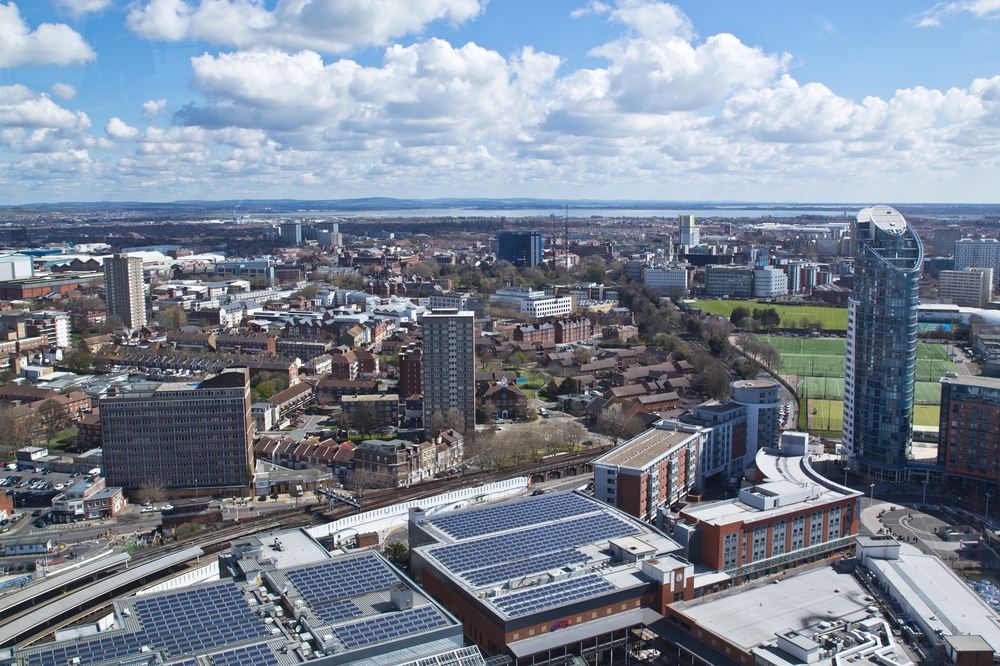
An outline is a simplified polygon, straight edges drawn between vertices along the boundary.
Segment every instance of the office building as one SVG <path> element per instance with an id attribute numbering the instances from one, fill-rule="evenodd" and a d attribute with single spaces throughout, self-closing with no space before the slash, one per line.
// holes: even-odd
<path id="1" fill-rule="evenodd" d="M 755 485 L 741 489 L 737 498 L 688 506 L 681 510 L 674 531 L 674 538 L 686 545 L 688 559 L 729 575 L 736 582 L 773 574 L 784 569 L 829 557 L 834 553 L 853 550 L 852 535 L 857 534 L 861 493 L 828 480 L 812 469 L 809 459 L 808 434 L 785 432 L 779 447 L 759 450 L 754 459 L 756 470 Z"/>
<path id="2" fill-rule="evenodd" d="M 321 229 L 317 231 L 316 236 L 317 244 L 321 247 L 335 249 L 342 247 L 343 243 L 342 234 L 335 231 L 328 231 Z"/>
<path id="3" fill-rule="evenodd" d="M 690 247 L 698 246 L 700 243 L 700 230 L 696 224 L 694 215 L 679 215 L 679 245 Z"/>
<path id="4" fill-rule="evenodd" d="M 531 289 L 530 287 L 514 287 L 510 286 L 499 290 L 490 296 L 490 304 L 511 307 L 534 318 L 553 317 L 559 317 L 571 314 L 574 308 L 574 296 L 555 296 L 545 291 Z"/>
<path id="5" fill-rule="evenodd" d="M 215 263 L 215 275 L 223 277 L 237 277 L 250 281 L 255 287 L 268 286 L 274 286 L 276 277 L 275 267 L 271 260 L 264 259 L 260 260 L 240 261 L 223 261 Z"/>
<path id="6" fill-rule="evenodd" d="M 713 265 L 715 264 L 705 265 L 705 290 L 706 296 L 716 298 L 726 297 L 732 299 L 743 299 L 752 297 L 753 269 L 745 266 Z"/>
<path id="7" fill-rule="evenodd" d="M 411 549 L 410 571 L 425 591 L 454 613 L 464 626 L 466 638 L 488 655 L 509 655 L 515 665 L 600 664 L 619 663 L 629 647 L 637 647 L 645 628 L 660 618 L 667 604 L 695 596 L 698 577 L 690 563 L 674 555 L 680 546 L 648 524 L 586 496 L 567 493 L 556 493 L 428 515 L 419 508 L 410 509 L 408 539 Z"/>
<path id="8" fill-rule="evenodd" d="M 939 302 L 943 304 L 954 304 L 962 307 L 985 308 L 992 299 L 994 281 L 992 268 L 977 268 L 958 270 L 941 270 L 938 275 L 939 282 L 938 291 Z"/>
<path id="9" fill-rule="evenodd" d="M 252 443 L 254 424 L 250 414 L 249 369 L 234 367 L 197 384 L 140 382 L 122 391 L 112 389 L 99 403 L 103 439 L 104 467 L 109 485 L 123 487 L 127 493 L 135 493 L 145 482 L 161 484 L 174 496 L 196 492 L 240 497 L 248 493 L 253 466 Z"/>
<path id="10" fill-rule="evenodd" d="M 688 285 L 688 272 L 686 268 L 655 267 L 643 267 L 641 273 L 641 279 L 644 284 L 658 291 L 661 295 L 668 296 L 677 295 L 683 297 L 687 295 Z"/>
<path id="11" fill-rule="evenodd" d="M 786 273 L 782 269 L 771 267 L 759 268 L 753 271 L 753 298 L 771 299 L 788 293 L 788 282 Z"/>
<path id="12" fill-rule="evenodd" d="M 126 328 L 134 330 L 143 328 L 146 324 L 145 294 L 143 276 L 143 261 L 141 257 L 131 257 L 125 254 L 116 254 L 104 260 L 105 288 L 105 297 L 108 316 L 117 316 L 121 318 Z"/>
<path id="13" fill-rule="evenodd" d="M 747 446 L 747 407 L 735 402 L 723 403 L 713 400 L 692 408 L 690 413 L 679 418 L 682 422 L 708 429 L 711 433 L 700 450 L 698 468 L 699 486 L 703 486 L 705 480 L 711 477 L 721 477 L 717 480 L 740 479 L 746 466 L 744 462 Z"/>
<path id="14" fill-rule="evenodd" d="M 970 481 L 1000 482 L 1000 379 L 975 376 L 949 376 L 941 379 L 941 399 L 938 446 L 938 465 L 944 468 L 946 474 L 964 485 Z"/>
<path id="15" fill-rule="evenodd" d="M 543 250 L 543 238 L 541 233 L 536 231 L 530 232 L 520 232 L 504 231 L 496 234 L 495 240 L 496 246 L 496 256 L 498 261 L 506 261 L 517 267 L 534 267 L 542 262 Z"/>
<path id="16" fill-rule="evenodd" d="M 657 423 L 650 429 L 625 442 L 594 460 L 594 497 L 642 520 L 650 520 L 656 516 L 658 508 L 672 506 L 685 499 L 688 492 L 698 484 L 698 453 L 706 446 L 711 433 L 708 429 L 666 420 Z"/>
<path id="17" fill-rule="evenodd" d="M 473 431 L 475 426 L 475 345 L 474 316 L 472 312 L 453 309 L 442 309 L 423 315 L 421 322 L 423 329 L 423 370 L 424 424 L 429 425 L 433 416 L 439 412 L 446 420 L 450 410 L 456 409 L 464 416 L 465 432 Z"/>
<path id="18" fill-rule="evenodd" d="M 304 663 L 333 666 L 485 666 L 477 649 L 464 647 L 462 624 L 376 551 L 368 550 L 334 557 L 304 530 L 288 530 L 238 538 L 218 559 L 222 579 L 190 585 L 175 577 L 165 586 L 144 590 L 140 595 L 113 600 L 110 622 L 103 622 L 96 635 L 84 630 L 70 638 L 15 649 L 12 664 L 19 666 L 109 666 L 113 664 L 167 664 L 173 666 L 287 666 Z M 194 558 L 190 548 L 185 554 L 186 559 Z"/>
<path id="19" fill-rule="evenodd" d="M 280 238 L 282 246 L 291 247 L 295 247 L 301 245 L 303 240 L 302 227 L 301 222 L 283 222 L 280 226 Z"/>
<path id="20" fill-rule="evenodd" d="M 994 281 L 1000 279 L 1000 242 L 996 239 L 973 239 L 965 238 L 956 241 L 954 245 L 954 269 L 960 271 L 966 268 L 989 268 L 993 270 Z"/>
<path id="21" fill-rule="evenodd" d="M 846 348 L 842 446 L 860 474 L 896 483 L 906 477 L 906 465 L 911 455 L 917 338 L 918 286 L 923 260 L 923 250 L 918 236 L 899 213 L 890 207 L 881 205 L 860 210 L 852 230 L 854 241 L 854 285 L 848 304 L 848 326 Z"/>
<path id="22" fill-rule="evenodd" d="M 756 453 L 760 448 L 776 446 L 778 442 L 780 421 L 779 409 L 781 405 L 780 386 L 777 382 L 766 380 L 739 380 L 731 383 L 732 393 L 731 402 L 744 406 L 747 410 L 746 463 L 754 459 Z"/>

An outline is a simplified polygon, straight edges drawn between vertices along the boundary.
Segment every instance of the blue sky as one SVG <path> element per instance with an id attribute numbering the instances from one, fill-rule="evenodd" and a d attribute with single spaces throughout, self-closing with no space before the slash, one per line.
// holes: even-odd
<path id="1" fill-rule="evenodd" d="M 394 196 L 510 196 L 781 201 L 998 202 L 1000 175 L 1000 0 L 957 0 L 953 2 L 757 2 L 710 0 L 669 4 L 650 0 L 491 0 L 0 0 L 0 202 Z"/>

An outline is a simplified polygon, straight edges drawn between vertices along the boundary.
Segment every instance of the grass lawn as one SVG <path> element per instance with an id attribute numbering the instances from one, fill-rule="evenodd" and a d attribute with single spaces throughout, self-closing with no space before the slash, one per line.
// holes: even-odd
<path id="1" fill-rule="evenodd" d="M 917 381 L 915 384 L 915 402 L 919 405 L 940 405 L 941 385 L 937 382 L 929 382 Z"/>
<path id="2" fill-rule="evenodd" d="M 843 400 L 844 382 L 843 377 L 816 377 L 802 376 L 799 381 L 798 392 L 801 397 L 806 398 L 813 398 L 833 400 Z"/>
<path id="3" fill-rule="evenodd" d="M 919 426 L 939 427 L 940 405 L 916 405 L 914 408 L 914 425 Z"/>
<path id="4" fill-rule="evenodd" d="M 841 432 L 842 428 L 843 414 L 843 400 L 807 399 L 807 427 L 809 431 Z"/>
<path id="5" fill-rule="evenodd" d="M 74 426 L 58 433 L 50 440 L 47 447 L 62 450 L 67 446 L 78 433 L 78 428 Z"/>
<path id="6" fill-rule="evenodd" d="M 847 330 L 847 308 L 840 308 L 796 305 L 762 304 L 752 301 L 726 300 L 698 300 L 694 305 L 709 313 L 729 317 L 736 307 L 745 307 L 752 313 L 753 309 L 759 309 L 774 308 L 781 319 L 782 325 L 786 323 L 796 326 L 804 317 L 813 322 L 821 322 L 824 329 L 835 330 Z"/>

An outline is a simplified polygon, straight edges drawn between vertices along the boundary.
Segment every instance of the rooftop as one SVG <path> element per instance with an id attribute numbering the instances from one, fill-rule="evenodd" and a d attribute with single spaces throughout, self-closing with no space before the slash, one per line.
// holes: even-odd
<path id="1" fill-rule="evenodd" d="M 668 429 L 664 426 L 658 424 L 596 459 L 594 464 L 602 464 L 635 469 L 643 469 L 668 453 L 674 448 L 687 443 L 693 438 L 697 437 L 697 427 L 672 427 Z"/>
<path id="2" fill-rule="evenodd" d="M 415 524 L 436 542 L 414 547 L 414 554 L 437 572 L 480 599 L 487 610 L 504 619 L 520 618 L 541 611 L 648 586 L 651 581 L 642 572 L 641 565 L 614 561 L 610 542 L 627 543 L 632 554 L 643 550 L 650 557 L 663 556 L 680 551 L 679 545 L 653 528 L 591 498 L 573 493 L 554 493 L 443 513 L 429 518 L 411 513 L 411 530 Z"/>

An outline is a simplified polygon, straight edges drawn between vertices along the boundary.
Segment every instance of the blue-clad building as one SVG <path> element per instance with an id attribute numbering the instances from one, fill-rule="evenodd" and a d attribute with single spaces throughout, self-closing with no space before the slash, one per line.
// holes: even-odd
<path id="1" fill-rule="evenodd" d="M 507 261 L 516 267 L 534 267 L 542 262 L 543 252 L 543 238 L 541 233 L 536 231 L 530 232 L 516 232 L 504 231 L 496 234 L 496 255 L 498 261 Z"/>

